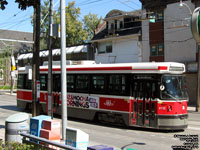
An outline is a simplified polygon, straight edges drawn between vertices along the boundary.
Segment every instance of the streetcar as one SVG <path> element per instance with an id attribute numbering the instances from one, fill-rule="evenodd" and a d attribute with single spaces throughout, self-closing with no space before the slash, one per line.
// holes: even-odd
<path id="1" fill-rule="evenodd" d="M 90 120 L 96 120 L 103 122 L 128 126 L 133 126 L 169 130 L 182 130 L 187 128 L 188 115 L 187 110 L 188 97 L 184 80 L 185 65 L 181 63 L 169 62 L 149 62 L 147 63 L 129 63 L 107 64 L 98 64 L 88 63 L 76 65 L 67 65 L 67 105 L 68 117 L 71 117 Z M 32 101 L 32 82 L 28 78 L 29 75 L 26 67 L 20 67 L 18 73 L 17 106 L 24 109 L 31 106 Z M 61 114 L 61 67 L 58 65 L 53 65 L 53 90 L 52 94 L 53 110 L 55 114 Z M 43 111 L 47 113 L 48 101 L 47 83 L 48 73 L 48 65 L 44 66 L 40 66 L 40 102 Z"/>

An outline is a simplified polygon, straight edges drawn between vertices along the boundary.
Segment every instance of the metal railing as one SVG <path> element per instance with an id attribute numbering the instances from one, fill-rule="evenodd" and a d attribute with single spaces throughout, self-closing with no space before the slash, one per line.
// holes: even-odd
<path id="1" fill-rule="evenodd" d="M 52 149 L 47 146 L 50 145 L 66 150 L 80 150 L 71 146 L 68 146 L 64 144 L 59 144 L 61 143 L 51 141 L 43 138 L 28 134 L 24 133 L 20 133 L 20 134 L 23 138 L 22 141 L 23 139 L 23 143 L 29 143 L 35 145 L 46 147 L 46 148 L 50 149 Z M 40 142 L 38 143 L 44 143 L 42 144 L 38 144 L 35 142 L 33 142 L 36 141 Z M 30 142 L 30 138 L 31 140 L 35 140 L 33 141 L 31 141 Z"/>

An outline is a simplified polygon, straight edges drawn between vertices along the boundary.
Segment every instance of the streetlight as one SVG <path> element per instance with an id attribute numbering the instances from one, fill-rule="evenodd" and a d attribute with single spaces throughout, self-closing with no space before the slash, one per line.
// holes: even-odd
<path id="1" fill-rule="evenodd" d="M 180 5 L 179 5 L 181 9 L 183 6 L 186 6 L 190 12 L 190 15 L 192 15 L 192 12 L 190 8 L 187 4 L 182 2 L 182 0 L 180 0 Z"/>
<path id="2" fill-rule="evenodd" d="M 180 0 L 180 8 L 183 8 L 181 7 L 186 6 L 188 9 L 190 13 L 191 17 L 191 31 L 193 35 L 193 36 L 196 41 L 197 42 L 199 51 L 198 52 L 198 66 L 197 70 L 198 68 L 197 73 L 198 71 L 197 77 L 198 75 L 197 82 L 197 100 L 196 111 L 199 112 L 200 112 L 200 48 L 199 50 L 200 42 L 199 26 L 199 14 L 200 8 L 196 8 L 193 12 L 193 14 L 190 8 L 187 4 L 182 2 L 182 0 Z"/>

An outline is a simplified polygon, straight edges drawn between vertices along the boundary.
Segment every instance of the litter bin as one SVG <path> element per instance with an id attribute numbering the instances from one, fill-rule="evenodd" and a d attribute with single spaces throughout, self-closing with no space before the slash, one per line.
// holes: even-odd
<path id="1" fill-rule="evenodd" d="M 22 143 L 22 138 L 20 134 L 21 133 L 28 133 L 29 131 L 29 126 L 27 121 L 29 117 L 30 116 L 26 113 L 17 113 L 19 114 L 15 114 L 10 116 L 6 119 L 5 126 L 5 141 L 10 142 L 17 142 Z"/>

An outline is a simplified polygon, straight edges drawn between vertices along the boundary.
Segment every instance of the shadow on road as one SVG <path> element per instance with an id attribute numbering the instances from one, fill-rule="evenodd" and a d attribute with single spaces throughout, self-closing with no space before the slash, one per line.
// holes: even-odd
<path id="1" fill-rule="evenodd" d="M 16 111 L 21 111 L 19 112 L 23 111 L 23 110 L 19 108 L 15 105 L 3 105 L 5 106 L 0 106 L 1 109 L 11 110 Z"/>
<path id="2" fill-rule="evenodd" d="M 185 131 L 183 130 L 168 130 L 154 129 L 150 128 L 138 127 L 131 127 L 130 125 L 130 127 L 119 125 L 112 124 L 108 123 L 104 123 L 97 121 L 92 121 L 83 119 L 68 117 L 69 120 L 72 121 L 83 123 L 88 124 L 94 124 L 92 125 L 107 127 L 121 129 L 128 130 L 143 131 L 153 133 L 180 133 Z M 56 115 L 53 117 L 57 118 L 61 118 L 61 116 L 60 115 Z"/>
<path id="3" fill-rule="evenodd" d="M 125 148 L 129 147 L 127 146 L 140 145 L 146 145 L 146 143 L 134 142 L 129 144 L 128 144 L 122 147 L 121 146 L 121 150 L 125 150 Z"/>

